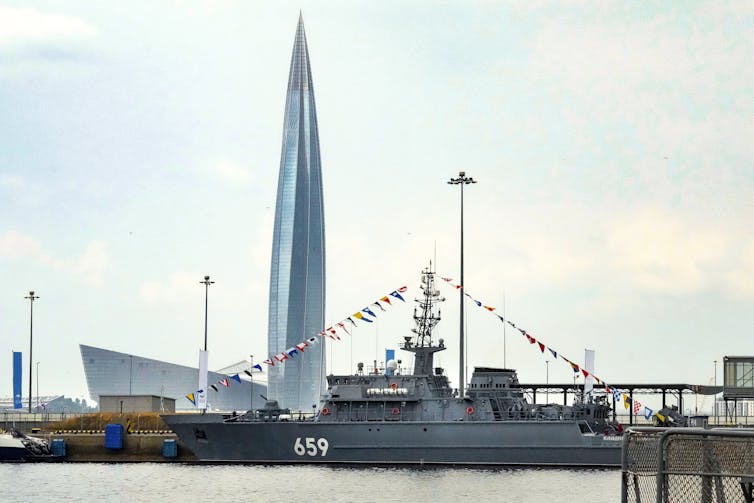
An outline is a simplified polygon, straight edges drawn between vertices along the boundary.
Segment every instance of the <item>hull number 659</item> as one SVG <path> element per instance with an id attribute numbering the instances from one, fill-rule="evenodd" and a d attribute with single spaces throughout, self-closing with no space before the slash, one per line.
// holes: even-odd
<path id="1" fill-rule="evenodd" d="M 323 457 L 326 456 L 329 446 L 329 441 L 325 438 L 317 438 L 307 437 L 305 438 L 297 437 L 294 443 L 293 448 L 296 455 L 301 456 L 307 455 L 313 457 L 318 455 Z"/>

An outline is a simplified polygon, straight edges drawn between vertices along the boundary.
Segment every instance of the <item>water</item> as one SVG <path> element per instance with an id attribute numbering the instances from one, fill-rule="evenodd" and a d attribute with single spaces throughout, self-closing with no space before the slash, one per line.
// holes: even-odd
<path id="1" fill-rule="evenodd" d="M 126 502 L 156 501 L 209 502 L 264 501 L 348 503 L 358 502 L 401 503 L 480 501 L 520 503 L 537 502 L 568 502 L 611 503 L 620 500 L 620 470 L 409 468 L 338 468 L 319 466 L 190 465 L 141 463 L 137 464 L 59 463 L 55 464 L 0 464 L 0 498 L 3 502 L 52 501 L 76 502 L 91 501 Z"/>

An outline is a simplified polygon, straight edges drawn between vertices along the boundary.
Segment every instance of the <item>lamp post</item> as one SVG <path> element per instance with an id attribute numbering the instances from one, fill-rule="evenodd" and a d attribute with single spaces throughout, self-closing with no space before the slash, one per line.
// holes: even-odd
<path id="1" fill-rule="evenodd" d="M 717 393 L 715 393 L 713 402 L 714 410 L 715 422 L 717 425 L 718 421 L 718 410 L 717 397 Z M 717 384 L 717 360 L 713 360 L 714 366 L 714 385 L 716 388 Z"/>
<path id="2" fill-rule="evenodd" d="M 37 412 L 39 412 L 40 401 L 39 396 L 39 366 L 40 362 L 38 360 L 36 363 L 36 394 Z"/>
<path id="3" fill-rule="evenodd" d="M 207 386 L 207 337 L 208 315 L 208 289 L 209 285 L 214 284 L 209 275 L 205 275 L 203 281 L 198 282 L 205 285 L 205 313 L 204 336 L 204 351 L 200 353 L 199 383 L 200 395 L 199 400 L 203 415 L 207 411 L 206 399 L 208 391 Z"/>
<path id="4" fill-rule="evenodd" d="M 210 275 L 204 276 L 204 281 L 200 281 L 200 284 L 205 284 L 205 313 L 204 336 L 204 351 L 207 351 L 207 334 L 208 300 L 208 289 L 209 285 L 214 284 L 214 281 L 210 281 Z"/>
<path id="5" fill-rule="evenodd" d="M 459 397 L 464 398 L 465 376 L 465 361 L 464 354 L 465 350 L 464 343 L 464 291 L 465 287 L 464 280 L 464 223 L 463 212 L 464 208 L 463 197 L 463 188 L 465 184 L 477 183 L 474 179 L 465 175 L 462 170 L 457 178 L 452 178 L 446 183 L 454 185 L 460 185 L 460 287 L 459 291 L 460 297 L 460 312 L 459 335 L 460 349 L 459 362 Z"/>
<path id="6" fill-rule="evenodd" d="M 30 300 L 30 338 L 29 361 L 29 391 L 28 395 L 29 399 L 29 403 L 28 412 L 31 413 L 32 411 L 32 380 L 33 344 L 33 305 L 34 301 L 40 297 L 36 296 L 34 291 L 30 291 L 28 296 L 23 297 Z"/>
<path id="7" fill-rule="evenodd" d="M 546 392 L 546 404 L 549 404 L 549 360 L 546 360 L 546 387 L 547 385 Z"/>

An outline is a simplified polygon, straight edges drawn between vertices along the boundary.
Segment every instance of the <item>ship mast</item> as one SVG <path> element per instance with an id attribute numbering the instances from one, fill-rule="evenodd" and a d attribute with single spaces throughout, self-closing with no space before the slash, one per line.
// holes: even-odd
<path id="1" fill-rule="evenodd" d="M 435 275 L 430 262 L 430 266 L 422 271 L 421 282 L 421 289 L 423 293 L 423 297 L 415 300 L 416 304 L 413 317 L 416 327 L 411 330 L 415 335 L 415 342 L 412 342 L 412 336 L 405 336 L 404 350 L 415 353 L 414 375 L 431 375 L 433 371 L 433 353 L 446 349 L 441 338 L 437 347 L 432 342 L 432 331 L 441 318 L 439 308 L 435 314 L 435 304 L 445 300 L 435 286 Z"/>

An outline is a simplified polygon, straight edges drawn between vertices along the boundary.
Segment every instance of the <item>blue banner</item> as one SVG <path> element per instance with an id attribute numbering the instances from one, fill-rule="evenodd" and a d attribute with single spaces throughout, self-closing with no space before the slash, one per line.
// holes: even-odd
<path id="1" fill-rule="evenodd" d="M 13 397 L 14 409 L 18 409 L 22 408 L 22 397 L 21 393 L 22 383 L 22 353 L 13 351 Z"/>

